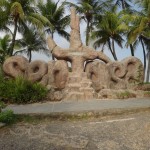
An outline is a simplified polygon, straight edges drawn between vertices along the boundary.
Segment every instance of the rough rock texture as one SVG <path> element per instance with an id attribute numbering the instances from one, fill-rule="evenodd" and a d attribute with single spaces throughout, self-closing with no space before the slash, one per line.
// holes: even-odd
<path id="1" fill-rule="evenodd" d="M 123 79 L 123 78 L 126 74 L 127 71 L 123 63 L 121 62 L 119 62 L 115 61 L 117 62 L 113 62 L 109 64 L 108 65 L 108 69 L 111 80 L 110 81 L 110 88 L 113 89 L 125 89 L 127 88 L 127 84 Z"/>
<path id="2" fill-rule="evenodd" d="M 70 46 L 68 50 L 63 49 L 58 46 L 57 45 L 51 37 L 48 37 L 48 44 L 49 48 L 54 56 L 59 60 L 65 60 L 70 62 L 72 67 L 72 73 L 69 74 L 68 81 L 65 92 L 66 93 L 70 92 L 68 93 L 70 94 L 66 94 L 66 99 L 77 99 L 75 100 L 82 99 L 92 99 L 93 97 L 93 93 L 94 91 L 92 87 L 84 87 L 83 85 L 84 81 L 86 85 L 91 83 L 90 79 L 88 79 L 86 74 L 84 71 L 84 63 L 88 60 L 100 59 L 106 63 L 111 62 L 111 61 L 106 55 L 101 52 L 98 52 L 91 48 L 84 46 L 82 43 L 80 35 L 79 18 L 76 14 L 76 12 L 74 8 L 72 8 L 71 11 L 71 25 L 70 23 L 71 29 Z"/>
<path id="3" fill-rule="evenodd" d="M 143 83 L 144 79 L 144 68 L 142 63 L 138 58 L 134 57 L 127 57 L 129 58 L 124 58 L 126 59 L 122 60 L 122 63 L 126 66 L 124 67 L 128 70 L 127 71 L 125 78 L 124 78 L 126 82 L 130 84 L 134 84 L 137 83 L 135 84 Z"/>
<path id="4" fill-rule="evenodd" d="M 119 99 L 134 98 L 139 96 L 136 96 L 136 92 L 132 90 L 125 90 L 119 89 L 121 90 L 106 89 L 104 89 L 99 92 L 97 97 L 99 98 L 97 99 Z"/>
<path id="5" fill-rule="evenodd" d="M 119 62 L 117 61 L 112 62 L 105 64 L 99 61 L 95 61 L 89 62 L 86 64 L 85 71 L 87 72 L 88 78 L 92 80 L 92 87 L 97 91 L 99 91 L 103 89 L 124 89 L 131 88 L 133 84 L 134 85 L 141 83 L 144 81 L 144 70 L 143 66 L 141 62 L 138 58 L 134 57 L 129 57 Z"/>
<path id="6" fill-rule="evenodd" d="M 67 100 L 85 100 L 92 99 L 94 98 L 94 94 L 95 92 L 93 88 L 91 87 L 92 83 L 90 79 L 87 78 L 87 74 L 84 72 L 81 74 L 76 73 L 76 74 L 72 72 L 70 73 L 69 74 L 68 81 L 66 87 L 64 91 L 65 93 L 66 94 L 64 99 Z"/>
<path id="7" fill-rule="evenodd" d="M 48 71 L 48 66 L 46 62 L 38 60 L 37 60 L 32 62 L 28 65 L 27 72 L 28 76 L 28 80 L 32 81 L 33 83 L 37 81 L 41 81 L 45 74 L 46 75 Z"/>
<path id="8" fill-rule="evenodd" d="M 48 86 L 50 86 L 57 89 L 61 89 L 65 88 L 68 77 L 68 66 L 67 62 L 62 60 L 57 60 L 59 61 L 52 61 L 48 62 L 48 78 L 49 76 Z"/>
<path id="9" fill-rule="evenodd" d="M 85 71 L 87 74 L 88 78 L 92 80 L 92 86 L 97 92 L 101 90 L 102 89 L 106 89 L 107 87 L 107 90 L 110 86 L 110 78 L 107 66 L 105 63 L 97 61 L 91 61 L 93 62 L 89 62 L 86 64 Z"/>
<path id="10" fill-rule="evenodd" d="M 26 75 L 26 68 L 28 67 L 29 63 L 27 59 L 25 57 L 21 56 L 11 56 L 13 57 L 9 57 L 8 60 L 7 58 L 3 65 L 3 70 L 6 75 L 11 77 L 15 78 L 19 76 L 25 77 Z"/>
<path id="11" fill-rule="evenodd" d="M 113 62 L 108 64 L 108 67 L 109 73 L 111 77 L 111 84 L 110 88 L 115 89 L 125 89 L 131 87 L 131 86 L 136 84 L 143 83 L 144 79 L 144 68 L 142 63 L 138 58 L 134 57 L 128 57 L 119 62 Z"/>
<path id="12" fill-rule="evenodd" d="M 56 91 L 53 89 L 51 89 L 47 96 L 47 100 L 50 101 L 61 101 L 64 97 L 64 92 L 62 91 Z"/>
<path id="13" fill-rule="evenodd" d="M 72 66 L 72 72 L 82 74 L 84 71 L 84 62 L 88 60 L 100 59 L 106 63 L 111 62 L 111 61 L 106 55 L 101 52 L 98 52 L 91 48 L 87 47 L 83 45 L 80 36 L 79 18 L 80 17 L 76 16 L 76 12 L 74 8 L 72 8 L 71 11 L 71 30 L 70 45 L 69 49 L 66 50 L 61 48 L 58 46 L 57 45 L 51 37 L 48 37 L 48 44 L 49 48 L 54 56 L 58 59 L 61 60 L 65 60 L 70 62 Z"/>
<path id="14" fill-rule="evenodd" d="M 68 65 L 67 62 L 63 61 L 64 60 L 58 60 L 60 61 L 56 61 L 54 65 L 53 72 L 54 81 L 55 87 L 59 88 L 57 89 L 61 89 L 65 88 L 68 77 L 68 71 L 69 73 L 68 69 Z"/>

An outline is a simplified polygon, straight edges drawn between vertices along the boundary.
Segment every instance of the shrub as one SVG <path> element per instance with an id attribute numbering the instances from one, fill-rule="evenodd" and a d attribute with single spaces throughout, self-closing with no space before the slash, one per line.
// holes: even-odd
<path id="1" fill-rule="evenodd" d="M 21 77 L 19 77 L 15 79 L 3 80 L 5 79 L 1 80 L 0 78 L 0 95 L 1 99 L 5 100 L 6 102 L 6 100 L 12 103 L 19 103 L 17 104 L 24 103 L 30 103 L 40 101 L 44 98 L 46 97 L 47 93 L 47 89 L 41 85 L 37 83 L 31 83 L 30 81 L 26 80 Z"/>
<path id="2" fill-rule="evenodd" d="M 4 103 L 0 101 L 0 111 L 1 113 L 1 109 L 4 108 L 5 108 L 6 105 Z"/>
<path id="3" fill-rule="evenodd" d="M 8 111 L 1 112 L 0 115 L 0 122 L 7 123 L 5 124 L 9 124 L 13 122 L 15 117 L 13 111 L 11 110 L 6 110 Z"/>

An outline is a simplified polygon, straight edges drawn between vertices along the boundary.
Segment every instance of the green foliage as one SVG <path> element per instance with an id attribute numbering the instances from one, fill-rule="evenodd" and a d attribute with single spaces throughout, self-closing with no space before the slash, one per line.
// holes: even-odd
<path id="1" fill-rule="evenodd" d="M 3 101 L 8 101 L 12 103 L 19 103 L 17 104 L 24 103 L 30 103 L 40 101 L 45 98 L 47 93 L 47 89 L 41 85 L 37 83 L 31 83 L 31 82 L 24 79 L 20 77 L 19 77 L 14 80 L 12 79 L 8 80 L 4 80 L 0 79 L 0 96 Z"/>
<path id="2" fill-rule="evenodd" d="M 5 103 L 0 101 L 0 111 L 1 113 L 1 109 L 5 108 L 7 106 L 4 104 Z"/>
<path id="3" fill-rule="evenodd" d="M 6 110 L 8 111 L 1 112 L 0 115 L 0 122 L 2 122 L 8 124 L 12 123 L 13 122 L 15 118 L 14 114 L 12 110 Z"/>

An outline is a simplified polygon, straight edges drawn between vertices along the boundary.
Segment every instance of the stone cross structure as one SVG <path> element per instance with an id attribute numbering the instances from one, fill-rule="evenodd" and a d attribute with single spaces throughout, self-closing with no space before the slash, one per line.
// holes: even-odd
<path id="1" fill-rule="evenodd" d="M 51 37 L 48 37 L 48 45 L 50 50 L 54 57 L 55 57 L 59 60 L 65 60 L 71 62 L 72 66 L 72 72 L 76 72 L 79 74 L 83 72 L 84 70 L 84 62 L 90 60 L 99 59 L 107 63 L 112 61 L 105 55 L 101 52 L 97 52 L 97 51 L 91 48 L 84 46 L 81 40 L 80 31 L 79 18 L 80 17 L 76 15 L 76 11 L 75 8 L 71 8 L 71 24 L 70 22 L 71 30 L 70 45 L 69 49 L 63 49 L 58 46 L 57 45 Z"/>

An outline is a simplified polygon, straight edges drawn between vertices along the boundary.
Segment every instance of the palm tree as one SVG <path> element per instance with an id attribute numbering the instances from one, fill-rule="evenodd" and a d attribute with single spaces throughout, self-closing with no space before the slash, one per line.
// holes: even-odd
<path id="1" fill-rule="evenodd" d="M 115 48 L 115 43 L 119 45 L 118 46 L 122 48 L 122 42 L 124 41 L 122 37 L 122 35 L 124 31 L 124 29 L 120 27 L 122 26 L 120 21 L 119 14 L 112 13 L 108 12 L 107 11 L 103 17 L 102 21 L 97 25 L 97 30 L 92 33 L 92 38 L 97 40 L 94 43 L 94 47 L 97 48 L 101 46 L 104 47 L 104 46 L 108 46 L 109 49 L 112 54 L 112 55 L 116 61 L 117 60 L 118 60 L 116 55 Z"/>
<path id="2" fill-rule="evenodd" d="M 147 55 L 148 59 L 148 63 L 147 70 L 146 82 L 149 82 L 150 80 L 149 81 L 150 73 L 150 52 L 149 50 Z"/>
<path id="3" fill-rule="evenodd" d="M 100 22 L 101 18 L 101 16 L 106 9 L 108 9 L 108 5 L 110 8 L 110 1 L 112 0 L 104 0 L 106 1 L 100 0 L 102 1 L 96 0 L 78 0 L 77 4 L 76 4 L 69 2 L 65 2 L 66 5 L 72 6 L 76 8 L 80 15 L 81 13 L 82 17 L 81 18 L 85 20 L 87 26 L 86 27 L 86 40 L 85 42 L 87 46 L 89 45 L 89 41 L 90 33 L 92 32 L 94 23 L 96 20 L 96 22 Z"/>
<path id="4" fill-rule="evenodd" d="M 140 12 L 132 17 L 133 18 L 131 23 L 130 23 L 132 26 L 131 30 L 128 36 L 128 39 L 129 43 L 135 43 L 138 38 L 141 43 L 143 49 L 144 63 L 144 68 L 146 71 L 146 51 L 144 41 L 147 35 L 147 34 L 150 30 L 150 1 L 146 0 L 138 0 L 138 2 L 142 8 L 141 12 Z"/>
<path id="5" fill-rule="evenodd" d="M 69 24 L 70 20 L 69 16 L 65 16 L 64 17 L 65 13 L 64 5 L 58 6 L 59 1 L 56 3 L 51 0 L 47 0 L 45 4 L 43 1 L 40 1 L 37 6 L 42 15 L 46 17 L 49 21 L 50 23 L 50 27 L 49 25 L 47 31 L 51 33 L 52 38 L 54 37 L 54 33 L 56 33 L 56 32 L 61 36 L 68 40 L 69 40 L 70 35 L 65 31 L 65 29 Z"/>
<path id="6" fill-rule="evenodd" d="M 10 43 L 11 41 L 10 35 L 6 34 L 3 38 L 0 38 L 0 64 L 4 64 L 3 63 L 9 54 Z"/>
<path id="7" fill-rule="evenodd" d="M 17 31 L 18 31 L 20 26 L 22 23 L 23 22 L 28 24 L 31 23 L 35 25 L 39 28 L 45 27 L 44 26 L 44 24 L 48 24 L 50 22 L 43 16 L 39 15 L 39 14 L 33 6 L 33 4 L 35 0 L 1 0 L 0 6 L 0 10 L 4 10 L 3 11 L 4 16 L 8 16 L 8 18 L 7 23 L 11 25 L 13 24 L 14 25 L 14 29 L 13 33 L 11 46 L 10 49 L 9 55 L 12 55 L 13 53 L 15 42 Z"/>
<path id="8" fill-rule="evenodd" d="M 150 30 L 146 30 L 148 31 L 146 32 L 144 37 L 144 35 L 142 35 L 143 45 L 145 45 L 147 52 L 148 53 L 144 55 L 147 55 L 148 64 L 147 67 L 146 80 L 146 82 L 149 82 L 150 70 Z"/>
<path id="9" fill-rule="evenodd" d="M 58 33 L 59 35 L 63 37 L 67 40 L 69 40 L 70 36 L 65 30 L 68 25 L 69 25 L 70 19 L 68 15 L 67 16 L 63 16 L 65 15 L 65 9 L 63 4 L 60 6 L 58 6 L 59 1 L 57 2 L 56 3 L 51 0 L 47 0 L 45 4 L 43 1 L 39 1 L 37 6 L 42 15 L 46 17 L 49 21 L 50 23 L 46 30 L 49 34 L 50 33 L 52 38 L 54 38 L 54 33 Z M 54 61 L 54 57 L 52 55 L 52 57 Z"/>
<path id="10" fill-rule="evenodd" d="M 28 58 L 29 58 L 29 62 L 31 62 L 32 56 L 32 52 L 34 51 L 38 52 L 42 52 L 46 54 L 47 55 L 48 55 L 48 51 L 49 52 L 46 46 L 46 40 L 45 40 L 43 35 L 41 35 L 36 31 L 35 27 L 31 26 L 27 26 L 29 27 L 24 27 L 25 29 L 22 35 L 23 35 L 23 38 L 19 40 L 16 40 L 17 47 L 18 46 L 22 48 L 22 49 L 15 52 L 14 55 L 17 55 L 19 53 L 23 53 L 27 54 Z"/>
<path id="11" fill-rule="evenodd" d="M 123 15 L 122 17 L 126 16 L 124 17 L 128 16 L 128 20 L 126 20 L 126 22 L 129 27 L 127 30 L 126 34 L 125 34 L 127 37 L 127 41 L 128 39 L 128 33 L 130 30 L 130 24 L 129 19 L 130 21 L 130 17 L 134 12 L 135 14 L 135 10 L 131 9 L 131 5 L 133 1 L 134 0 L 115 0 L 115 6 L 117 6 L 121 7 Z M 134 56 L 134 48 L 132 43 L 127 43 L 129 42 L 126 43 L 127 47 L 129 46 L 130 47 L 131 55 Z"/>

